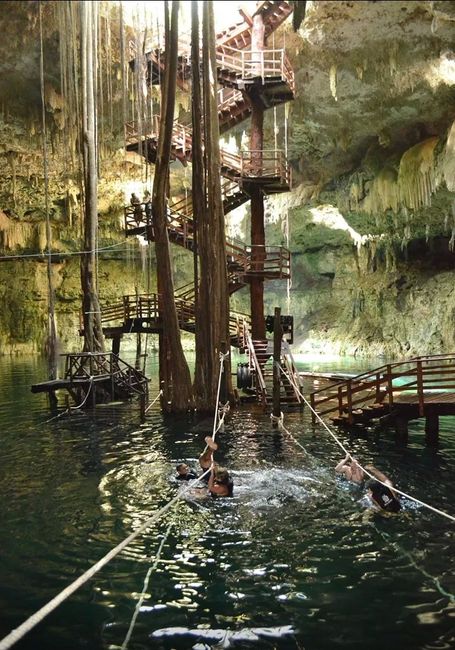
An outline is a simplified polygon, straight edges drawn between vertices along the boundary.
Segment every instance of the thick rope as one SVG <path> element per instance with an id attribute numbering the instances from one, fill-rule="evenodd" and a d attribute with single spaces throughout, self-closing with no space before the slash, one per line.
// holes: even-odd
<path id="1" fill-rule="evenodd" d="M 42 425 L 46 424 L 61 417 L 66 414 L 70 413 L 74 410 L 77 410 L 83 407 L 87 400 L 91 391 L 93 384 L 94 376 L 90 376 L 90 383 L 89 388 L 86 395 L 83 400 L 78 406 L 72 407 L 67 408 L 66 410 L 59 414 L 43 422 Z"/>
<path id="2" fill-rule="evenodd" d="M 225 413 L 223 413 L 223 417 L 218 421 L 219 415 L 219 400 L 221 388 L 221 383 L 222 377 L 224 370 L 224 361 L 226 357 L 227 359 L 229 352 L 225 353 L 219 352 L 220 368 L 218 382 L 217 393 L 216 400 L 217 408 L 214 420 L 212 436 L 213 440 L 215 439 L 215 434 L 221 429 L 221 425 L 224 421 Z M 219 423 L 217 427 L 217 422 Z"/>
<path id="3" fill-rule="evenodd" d="M 165 505 L 145 520 L 136 531 L 132 533 L 104 556 L 90 568 L 58 594 L 50 601 L 32 615 L 18 627 L 14 629 L 0 641 L 0 650 L 8 650 L 77 590 L 99 571 L 164 514 L 206 476 L 212 471 L 211 466 L 194 481 L 188 481 L 188 485 L 183 489 Z M 220 352 L 220 375 L 218 385 L 217 404 L 218 402 L 225 355 Z M 215 439 L 216 434 L 224 420 L 226 414 L 225 410 L 217 428 L 216 423 L 218 412 L 217 408 L 212 439 Z"/>
<path id="4" fill-rule="evenodd" d="M 164 391 L 160 390 L 154 400 L 149 404 L 145 410 L 145 415 L 157 401 L 159 398 L 163 393 L 163 392 Z"/>
<path id="5" fill-rule="evenodd" d="M 146 594 L 151 574 L 154 572 L 157 567 L 164 545 L 169 535 L 173 525 L 172 521 L 168 526 L 159 546 L 153 563 L 149 568 L 146 574 L 144 581 L 143 588 L 137 603 L 131 620 L 130 625 L 120 650 L 126 650 L 128 644 L 131 638 L 138 615 Z"/>
<path id="6" fill-rule="evenodd" d="M 282 411 L 279 416 L 275 416 L 272 413 L 270 417 L 273 423 L 275 423 L 280 430 L 285 432 L 293 441 L 296 445 L 301 448 L 306 455 L 308 455 L 308 453 L 304 446 L 302 445 L 284 425 L 284 416 Z"/>
<path id="7" fill-rule="evenodd" d="M 314 409 L 298 388 L 297 389 L 304 402 L 335 441 L 338 446 L 342 449 L 345 454 L 355 461 L 367 476 L 404 497 L 413 501 L 454 522 L 455 522 L 455 517 L 417 498 L 402 491 L 395 487 L 380 480 L 359 463 L 356 459 L 343 444 Z M 279 363 L 278 366 L 281 371 L 292 384 L 292 380 L 289 375 L 285 371 Z"/>

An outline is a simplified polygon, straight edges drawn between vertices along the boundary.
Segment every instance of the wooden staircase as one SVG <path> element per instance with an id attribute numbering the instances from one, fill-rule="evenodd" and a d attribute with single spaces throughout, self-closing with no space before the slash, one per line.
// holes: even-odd
<path id="1" fill-rule="evenodd" d="M 226 249 L 228 272 L 237 278 L 231 279 L 237 290 L 252 278 L 260 276 L 266 280 L 289 279 L 291 272 L 291 259 L 290 252 L 287 248 L 280 246 L 268 246 L 264 247 L 250 246 L 226 237 Z M 184 203 L 174 204 L 168 213 L 168 240 L 191 251 L 194 251 L 194 226 L 193 219 L 187 215 L 190 207 L 186 199 Z M 143 203 L 135 206 L 128 205 L 124 207 L 125 223 L 126 236 L 141 235 L 146 237 L 148 241 L 154 241 L 155 236 L 150 204 Z M 182 212 L 176 212 L 173 208 L 178 205 Z"/>
<path id="2" fill-rule="evenodd" d="M 295 91 L 294 74 L 284 50 L 268 49 L 258 52 L 251 51 L 253 17 L 241 9 L 242 20 L 216 35 L 217 82 L 222 86 L 218 91 L 218 115 L 220 132 L 224 133 L 251 115 L 251 97 L 266 109 L 293 99 Z M 237 155 L 222 149 L 220 159 L 221 164 L 223 205 L 226 213 L 243 204 L 257 188 L 266 195 L 289 191 L 291 187 L 290 167 L 283 153 L 275 150 L 243 151 Z M 230 294 L 238 290 L 254 278 L 273 279 L 286 279 L 290 277 L 290 252 L 283 247 L 249 246 L 226 238 L 226 247 Z M 231 344 L 247 351 L 255 393 L 266 407 L 272 397 L 273 371 L 270 367 L 269 341 L 252 341 L 249 335 L 249 318 L 242 314 L 231 313 L 230 322 Z M 114 336 L 120 331 L 158 331 L 161 326 L 159 315 L 159 296 L 152 295 L 139 297 L 124 296 L 123 305 L 109 306 L 101 314 L 106 333 L 110 327 Z M 189 250 L 195 250 L 192 198 L 190 193 L 168 206 L 168 240 Z M 127 150 L 137 152 L 152 163 L 156 162 L 160 116 L 154 116 L 152 121 L 139 123 L 130 122 L 125 125 Z M 125 235 L 144 235 L 149 242 L 155 240 L 151 205 L 125 206 Z M 276 30 L 293 11 L 291 2 L 266 1 L 258 3 L 256 13 L 262 13 L 266 38 Z M 192 124 L 175 121 L 172 136 L 172 157 L 186 166 L 192 159 Z M 192 333 L 195 329 L 194 287 L 192 283 L 175 291 L 176 303 L 181 328 Z M 145 56 L 147 67 L 147 82 L 152 85 L 162 83 L 164 62 L 163 53 L 153 46 Z M 178 75 L 180 88 L 184 88 L 191 75 L 189 41 L 182 38 L 179 48 Z M 301 398 L 290 382 L 282 375 L 280 380 L 283 403 L 301 405 Z M 289 351 L 282 351 L 282 364 L 299 385 L 300 380 Z M 114 325 L 112 321 L 114 317 L 123 321 Z"/>
<path id="3" fill-rule="evenodd" d="M 331 384 L 310 394 L 312 408 L 322 417 L 328 417 L 335 423 L 348 426 L 367 425 L 373 420 L 385 418 L 389 421 L 400 419 L 408 420 L 431 415 L 455 415 L 455 354 L 420 357 L 385 365 L 335 384 Z"/>
<path id="4" fill-rule="evenodd" d="M 246 390 L 254 393 L 266 409 L 272 405 L 273 393 L 273 359 L 271 350 L 273 345 L 272 341 L 267 339 L 252 340 L 247 322 L 243 327 L 244 345 L 248 358 L 248 369 L 251 379 L 250 386 Z M 282 346 L 280 364 L 287 374 L 280 373 L 280 402 L 288 407 L 303 408 L 303 399 L 299 394 L 302 390 L 299 373 L 296 368 L 289 348 L 283 342 Z M 289 381 L 288 376 L 293 378 L 294 385 Z"/>

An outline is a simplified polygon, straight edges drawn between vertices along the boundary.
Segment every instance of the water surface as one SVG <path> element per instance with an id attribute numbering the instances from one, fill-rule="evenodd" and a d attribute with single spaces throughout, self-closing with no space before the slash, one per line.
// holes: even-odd
<path id="1" fill-rule="evenodd" d="M 269 414 L 251 405 L 231 413 L 219 438 L 218 461 L 232 469 L 235 482 L 235 498 L 214 500 L 188 496 L 16 645 L 17 649 L 61 650 L 121 648 L 150 567 L 154 566 L 127 647 L 133 649 L 263 648 L 321 650 L 337 648 L 453 649 L 454 645 L 455 588 L 453 523 L 407 501 L 400 517 L 368 516 L 368 504 L 361 489 L 337 479 L 332 471 L 342 454 L 321 426 L 312 426 L 309 413 L 285 413 L 285 426 L 306 452 L 289 436 L 272 429 Z M 0 477 L 0 634 L 5 635 L 91 566 L 177 493 L 173 466 L 183 459 L 195 466 L 212 421 L 164 417 L 155 409 L 144 424 L 140 423 L 138 406 L 134 402 L 103 406 L 50 421 L 45 397 L 30 394 L 30 384 L 45 378 L 45 366 L 37 359 L 0 359 L 0 423 L 2 450 Z M 367 431 L 361 438 L 339 433 L 341 440 L 364 462 L 374 462 L 405 491 L 449 512 L 454 513 L 453 478 L 455 455 L 455 418 L 442 418 L 439 449 L 424 447 L 423 421 L 412 424 L 408 448 L 397 447 L 390 432 Z M 325 362 L 323 370 L 364 371 L 365 363 Z M 316 362 L 301 362 L 302 369 L 316 369 Z M 149 357 L 150 373 L 155 373 L 156 359 Z M 152 565 L 161 542 L 160 560 Z M 151 397 L 156 393 L 157 381 L 152 382 Z"/>

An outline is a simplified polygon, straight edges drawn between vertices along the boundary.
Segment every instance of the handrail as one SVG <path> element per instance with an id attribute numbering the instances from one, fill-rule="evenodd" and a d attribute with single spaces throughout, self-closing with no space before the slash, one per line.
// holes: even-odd
<path id="1" fill-rule="evenodd" d="M 267 390 L 265 381 L 259 364 L 253 342 L 248 328 L 244 322 L 244 334 L 250 360 L 252 360 L 254 369 L 256 374 L 257 382 L 258 392 L 265 407 L 267 403 Z"/>
<path id="2" fill-rule="evenodd" d="M 311 393 L 311 402 L 321 415 L 337 411 L 340 417 L 347 411 L 350 423 L 353 418 L 353 410 L 360 404 L 364 405 L 368 402 L 378 403 L 388 401 L 389 409 L 393 408 L 395 401 L 395 395 L 406 392 L 417 396 L 420 417 L 424 415 L 425 409 L 425 393 L 429 391 L 455 390 L 455 354 L 447 354 L 412 358 L 407 360 L 385 365 L 357 376 L 345 382 L 330 385 Z M 397 379 L 403 379 L 401 385 L 397 385 L 392 382 Z M 365 390 L 369 392 L 365 398 Z M 337 401 L 337 406 L 332 405 Z"/>
<path id="3" fill-rule="evenodd" d="M 278 77 L 285 80 L 289 83 L 290 88 L 294 91 L 295 87 L 295 79 L 293 70 L 287 57 L 284 48 L 274 49 L 270 48 L 266 48 L 262 50 L 241 50 L 225 45 L 221 45 L 217 48 L 216 59 L 217 63 L 222 69 L 226 69 L 231 72 L 239 74 L 241 79 L 252 79 L 260 77 L 263 83 L 267 77 Z"/>
<path id="4" fill-rule="evenodd" d="M 300 376 L 295 365 L 295 364 L 291 350 L 289 347 L 289 351 L 284 353 L 283 357 L 285 365 L 288 371 L 288 375 L 294 380 L 291 383 L 294 393 L 299 403 L 303 403 L 302 392 L 303 388 Z"/>
<path id="5" fill-rule="evenodd" d="M 291 175 L 290 166 L 282 149 L 244 150 L 237 154 L 224 149 L 220 149 L 220 163 L 222 168 L 226 168 L 230 174 L 234 173 L 244 177 L 258 178 L 279 177 L 282 182 L 290 185 Z M 143 141 L 147 139 L 158 139 L 161 115 L 155 115 L 152 121 L 148 120 L 141 123 L 141 130 L 134 120 L 126 123 L 125 128 L 127 142 L 131 143 Z M 191 160 L 192 154 L 192 128 L 174 120 L 172 135 L 174 150 L 181 150 L 181 154 L 175 153 L 176 156 Z"/>

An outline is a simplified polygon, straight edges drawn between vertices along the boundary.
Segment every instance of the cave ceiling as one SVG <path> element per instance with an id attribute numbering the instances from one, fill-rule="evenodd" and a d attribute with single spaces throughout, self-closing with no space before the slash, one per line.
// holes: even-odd
<path id="1" fill-rule="evenodd" d="M 360 165 L 367 152 L 375 151 L 377 157 L 384 159 L 396 152 L 400 153 L 424 138 L 444 132 L 455 117 L 455 55 L 453 49 L 455 41 L 455 2 L 308 2 L 305 20 L 297 34 L 287 33 L 286 43 L 295 68 L 297 95 L 292 107 L 290 155 L 302 178 L 323 183 Z"/>
<path id="2" fill-rule="evenodd" d="M 455 2 L 366 2 L 327 2 L 308 2 L 305 19 L 297 33 L 292 32 L 290 21 L 282 36 L 296 73 L 296 98 L 290 109 L 289 154 L 293 164 L 297 181 L 324 185 L 332 179 L 356 169 L 366 160 L 385 160 L 427 137 L 444 133 L 455 117 Z M 40 114 L 39 64 L 40 52 L 38 2 L 2 2 L 0 6 L 0 25 L 3 34 L 9 35 L 0 41 L 0 93 L 3 111 L 26 116 Z M 52 1 L 43 6 L 45 82 L 58 89 L 60 76 L 58 65 L 58 40 Z"/>

